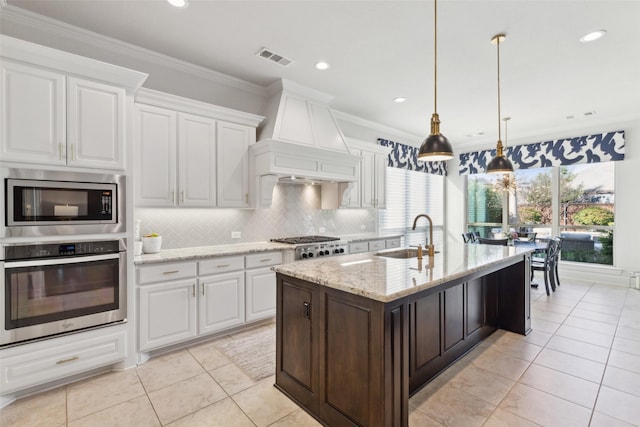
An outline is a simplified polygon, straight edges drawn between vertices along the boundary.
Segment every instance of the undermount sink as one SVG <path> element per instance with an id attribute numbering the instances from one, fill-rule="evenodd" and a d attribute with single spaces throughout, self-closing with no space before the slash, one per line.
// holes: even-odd
<path id="1" fill-rule="evenodd" d="M 418 252 L 416 248 L 404 248 L 401 249 L 376 253 L 373 255 L 378 256 L 403 259 L 413 258 L 417 257 Z M 423 257 L 427 257 L 426 250 L 423 249 Z M 435 251 L 435 253 L 439 253 L 439 251 Z"/>

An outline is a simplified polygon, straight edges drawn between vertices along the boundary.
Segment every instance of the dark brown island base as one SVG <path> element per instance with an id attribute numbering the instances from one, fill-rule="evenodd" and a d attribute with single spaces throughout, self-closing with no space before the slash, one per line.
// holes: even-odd
<path id="1" fill-rule="evenodd" d="M 386 251 L 388 257 L 372 253 L 293 263 L 275 267 L 277 274 L 276 386 L 322 423 L 331 427 L 348 426 L 408 426 L 408 402 L 410 396 L 498 328 L 526 335 L 530 330 L 530 251 L 522 248 L 484 245 L 456 245 L 445 253 L 422 259 L 406 257 L 410 250 Z"/>

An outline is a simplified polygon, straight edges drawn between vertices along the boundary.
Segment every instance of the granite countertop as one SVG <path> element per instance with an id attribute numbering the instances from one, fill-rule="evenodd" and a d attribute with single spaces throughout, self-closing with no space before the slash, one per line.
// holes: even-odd
<path id="1" fill-rule="evenodd" d="M 255 242 L 218 245 L 194 247 L 169 249 L 162 250 L 158 253 L 154 254 L 144 254 L 134 257 L 134 265 L 179 261 L 211 257 L 243 254 L 276 250 L 294 250 L 297 245 L 279 243 L 267 241 Z M 401 237 L 403 234 L 392 234 L 362 233 L 364 234 L 343 235 L 339 236 L 342 241 L 351 242 L 386 238 Z"/>
<path id="2" fill-rule="evenodd" d="M 369 240 L 384 239 L 399 237 L 401 237 L 404 235 L 402 233 L 396 234 L 387 234 L 381 233 L 374 232 L 370 233 L 366 233 L 345 235 L 335 236 L 340 238 L 342 241 L 351 242 L 365 241 Z"/>
<path id="3" fill-rule="evenodd" d="M 223 245 L 182 248 L 161 250 L 159 253 L 151 254 L 145 254 L 133 257 L 135 265 L 167 262 L 188 260 L 219 256 L 236 255 L 249 253 L 266 252 L 266 251 L 294 249 L 294 245 L 285 244 L 273 242 L 252 242 L 248 243 L 230 244 Z"/>
<path id="4" fill-rule="evenodd" d="M 389 302 L 464 276 L 510 259 L 520 258 L 533 249 L 522 247 L 456 243 L 450 245 L 445 253 L 436 253 L 431 262 L 429 257 L 425 255 L 420 266 L 418 258 L 400 259 L 377 256 L 372 252 L 291 263 L 272 267 L 276 272 L 336 289 L 363 296 L 382 302 Z"/>

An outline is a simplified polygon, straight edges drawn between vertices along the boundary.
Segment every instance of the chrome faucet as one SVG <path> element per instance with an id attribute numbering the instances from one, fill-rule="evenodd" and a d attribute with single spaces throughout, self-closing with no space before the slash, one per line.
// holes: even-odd
<path id="1" fill-rule="evenodd" d="M 435 249 L 433 243 L 433 226 L 432 219 L 426 214 L 420 214 L 415 217 L 413 224 L 412 230 L 415 230 L 417 221 L 420 217 L 425 217 L 429 222 L 429 237 L 426 242 L 427 255 L 432 258 L 435 254 Z"/>

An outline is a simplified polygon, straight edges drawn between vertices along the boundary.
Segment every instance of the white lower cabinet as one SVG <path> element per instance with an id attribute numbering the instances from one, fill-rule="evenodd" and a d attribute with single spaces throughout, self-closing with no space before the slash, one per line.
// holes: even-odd
<path id="1" fill-rule="evenodd" d="M 69 335 L 14 347 L 0 351 L 0 390 L 2 394 L 7 394 L 94 369 L 116 363 L 125 359 L 126 355 L 126 330 L 118 325 L 110 328 L 103 328 L 87 332 Z"/>
<path id="2" fill-rule="evenodd" d="M 192 338 L 196 336 L 196 281 L 195 277 L 191 279 L 143 286 L 139 290 L 140 311 L 139 324 L 139 344 L 140 350 L 149 350 Z"/>
<path id="3" fill-rule="evenodd" d="M 137 267 L 137 275 L 139 306 L 139 351 L 149 351 L 191 339 L 203 335 L 209 334 L 275 315 L 276 287 L 275 273 L 269 267 L 282 263 L 282 253 L 278 251 L 245 255 L 215 257 L 196 261 L 142 265 Z"/>
<path id="4" fill-rule="evenodd" d="M 394 238 L 380 239 L 370 240 L 353 242 L 349 244 L 349 253 L 353 254 L 371 251 L 375 251 L 392 248 L 396 248 L 401 246 L 402 238 L 400 237 L 392 237 Z"/>
<path id="5" fill-rule="evenodd" d="M 273 316 L 275 315 L 276 295 L 276 280 L 275 273 L 268 267 L 246 271 L 246 317 L 247 321 L 257 320 Z"/>
<path id="6" fill-rule="evenodd" d="M 271 252 L 246 255 L 246 270 L 245 274 L 246 292 L 246 321 L 253 321 L 275 316 L 276 310 L 276 277 L 275 272 L 271 270 L 271 266 L 282 264 L 283 260 L 283 253 L 279 252 Z"/>
<path id="7" fill-rule="evenodd" d="M 199 334 L 204 334 L 214 332 L 231 327 L 243 324 L 245 321 L 245 309 L 244 305 L 245 289 L 245 284 L 244 271 L 232 272 L 198 278 L 201 293 L 199 296 Z"/>

